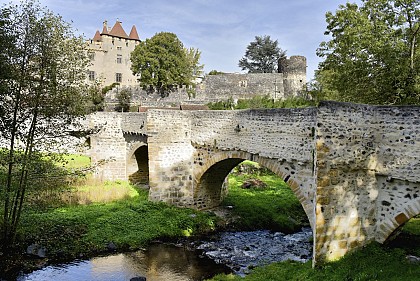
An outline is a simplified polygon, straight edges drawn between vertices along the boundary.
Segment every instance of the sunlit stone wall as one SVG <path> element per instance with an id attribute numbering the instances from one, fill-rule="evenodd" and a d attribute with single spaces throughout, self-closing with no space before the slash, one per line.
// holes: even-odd
<path id="1" fill-rule="evenodd" d="M 127 144 L 122 132 L 122 122 L 123 118 L 121 113 L 102 113 L 91 114 L 87 119 L 89 129 L 90 128 L 97 128 L 99 131 L 88 139 L 91 148 L 88 153 L 95 167 L 94 175 L 96 179 L 105 180 L 122 180 L 126 179 L 126 150 Z"/>
<path id="2" fill-rule="evenodd" d="M 420 107 L 378 107 L 330 102 L 319 105 L 317 120 L 317 162 L 316 220 L 315 237 L 315 262 L 319 263 L 324 261 L 337 259 L 353 249 L 361 246 L 372 240 L 382 242 L 400 225 L 416 214 L 420 213 L 420 136 Z"/>

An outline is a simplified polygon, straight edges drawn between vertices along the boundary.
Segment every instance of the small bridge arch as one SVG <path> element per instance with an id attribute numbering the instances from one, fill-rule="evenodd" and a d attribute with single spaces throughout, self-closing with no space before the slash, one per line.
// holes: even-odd
<path id="1" fill-rule="evenodd" d="M 148 151 L 147 136 L 143 135 L 137 135 L 125 134 L 124 137 L 127 143 L 126 154 L 126 176 L 130 183 L 137 185 L 138 184 L 147 184 L 149 181 L 149 164 Z"/>

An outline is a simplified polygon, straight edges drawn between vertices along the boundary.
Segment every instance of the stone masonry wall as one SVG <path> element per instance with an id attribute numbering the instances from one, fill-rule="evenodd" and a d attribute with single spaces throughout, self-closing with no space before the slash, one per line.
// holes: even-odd
<path id="1" fill-rule="evenodd" d="M 191 144 L 190 139 L 191 131 L 189 114 L 185 111 L 179 111 L 151 110 L 147 112 L 148 151 L 149 149 L 149 184 L 150 188 L 149 195 L 149 199 L 155 201 L 161 201 L 180 206 L 193 207 L 193 182 L 192 157 L 194 148 Z"/>
<path id="2" fill-rule="evenodd" d="M 95 172 L 95 177 L 102 180 L 126 180 L 126 141 L 123 136 L 122 125 L 122 113 L 110 113 L 100 112 L 89 116 L 88 121 L 91 128 L 96 127 L 101 129 L 97 134 L 90 136 L 90 144 L 91 148 L 88 155 L 91 157 L 91 161 L 98 166 Z"/>
<path id="3" fill-rule="evenodd" d="M 179 104 L 203 104 L 231 99 L 235 100 L 242 99 L 250 99 L 257 96 L 263 96 L 267 95 L 272 98 L 277 100 L 292 97 L 300 96 L 306 84 L 306 66 L 303 71 L 299 72 L 293 71 L 289 73 L 263 73 L 241 74 L 231 74 L 209 75 L 205 76 L 202 82 L 198 83 L 194 94 L 188 94 L 185 86 L 175 90 L 164 97 L 157 93 L 151 93 L 144 90 L 140 86 L 124 87 L 117 87 L 107 93 L 105 98 L 107 106 L 107 110 L 113 111 L 115 106 L 118 102 L 117 97 L 118 92 L 125 88 L 131 90 L 131 101 L 132 105 L 139 105 L 153 107 L 179 106 Z"/>
<path id="4" fill-rule="evenodd" d="M 410 218 L 420 213 L 420 111 L 419 107 L 414 107 L 406 106 L 404 107 L 379 107 L 375 109 L 376 113 L 377 127 L 377 154 L 376 177 L 378 182 L 379 192 L 377 199 L 377 226 L 375 237 L 377 241 L 382 242 L 399 226 L 403 224 Z"/>
<path id="5" fill-rule="evenodd" d="M 292 185 L 311 221 L 313 216 L 313 201 L 315 187 L 313 165 L 314 147 L 312 139 L 314 131 L 316 109 L 279 109 L 272 110 L 218 111 L 173 111 L 149 110 L 147 120 L 149 138 L 150 188 L 150 199 L 168 202 L 200 208 L 209 207 L 208 202 L 201 205 L 196 205 L 196 197 L 202 176 L 210 167 L 227 158 L 233 158 L 258 160 L 276 172 Z M 223 179 L 231 169 L 240 162 L 235 162 L 233 166 L 225 172 Z M 214 190 L 220 195 L 221 184 Z M 223 151 L 230 152 L 223 155 Z M 199 188 L 211 188 L 205 186 Z"/>
<path id="6" fill-rule="evenodd" d="M 302 194 L 301 202 L 311 221 L 313 202 L 310 202 L 314 195 L 313 158 L 314 148 L 312 139 L 316 111 L 312 109 L 279 109 L 275 110 L 259 110 L 227 111 L 201 111 L 192 113 L 192 141 L 199 148 L 196 152 L 194 169 L 196 177 L 200 177 L 203 173 L 218 161 L 225 151 L 236 152 L 241 155 L 228 154 L 224 157 L 236 157 L 256 161 L 277 173 L 293 187 L 296 194 Z"/>
<path id="7" fill-rule="evenodd" d="M 321 105 L 318 109 L 317 140 L 317 185 L 316 200 L 315 263 L 337 259 L 353 249 L 361 246 L 372 240 L 383 242 L 400 225 L 420 212 L 420 175 L 419 171 L 420 165 L 420 144 L 418 134 L 420 130 L 420 107 L 379 107 L 329 102 Z"/>

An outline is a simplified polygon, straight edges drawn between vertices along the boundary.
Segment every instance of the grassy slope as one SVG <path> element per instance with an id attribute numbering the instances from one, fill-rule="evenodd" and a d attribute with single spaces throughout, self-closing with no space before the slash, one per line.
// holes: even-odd
<path id="1" fill-rule="evenodd" d="M 290 233 L 299 230 L 303 224 L 308 224 L 308 220 L 304 211 L 300 203 L 289 187 L 285 184 L 283 180 L 274 175 L 267 174 L 259 176 L 255 175 L 242 174 L 240 175 L 231 175 L 229 178 L 229 193 L 222 205 L 232 205 L 234 214 L 239 216 L 240 220 L 236 222 L 236 227 L 241 230 L 268 229 Z M 268 187 L 263 189 L 255 188 L 245 189 L 241 188 L 243 182 L 250 178 L 260 178 Z"/>
<path id="2" fill-rule="evenodd" d="M 323 267 L 312 270 L 310 261 L 304 264 L 296 262 L 289 262 L 275 263 L 268 266 L 255 269 L 252 273 L 244 278 L 231 275 L 220 275 L 210 280 L 217 281 L 238 280 L 245 281 L 275 281 L 288 280 L 292 281 L 305 280 L 335 280 L 339 281 L 346 280 L 363 280 L 367 281 L 380 280 L 380 281 L 391 280 L 399 281 L 404 280 L 409 280 L 411 281 L 420 280 L 420 266 L 417 264 L 411 264 L 406 261 L 404 252 L 399 249 L 388 249 L 376 243 L 372 243 L 362 250 L 354 252 L 346 256 L 338 262 L 330 263 Z"/>
<path id="3" fill-rule="evenodd" d="M 70 258 L 82 255 L 89 255 L 106 251 L 108 242 L 113 242 L 119 250 L 135 249 L 144 246 L 151 241 L 158 238 L 186 236 L 197 234 L 204 231 L 213 230 L 217 218 L 206 213 L 202 213 L 189 209 L 180 209 L 163 204 L 147 202 L 147 192 L 140 190 L 138 196 L 109 203 L 96 203 L 88 205 L 81 205 L 62 207 L 44 211 L 28 212 L 23 218 L 20 239 L 22 246 L 34 243 L 40 243 L 46 247 L 50 258 Z"/>

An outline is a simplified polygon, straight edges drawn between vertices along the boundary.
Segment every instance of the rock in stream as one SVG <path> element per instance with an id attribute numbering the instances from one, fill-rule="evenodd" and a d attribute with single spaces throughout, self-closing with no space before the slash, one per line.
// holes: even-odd
<path id="1" fill-rule="evenodd" d="M 204 252 L 202 253 L 218 263 L 224 264 L 231 268 L 237 274 L 242 276 L 248 273 L 254 267 L 268 264 L 279 261 L 292 260 L 305 262 L 311 258 L 312 250 L 312 244 L 309 238 L 313 236 L 310 228 L 303 228 L 301 232 L 287 235 L 279 232 L 273 232 L 266 230 L 243 232 L 224 232 L 217 235 L 216 238 L 210 241 L 201 241 L 196 247 Z"/>

